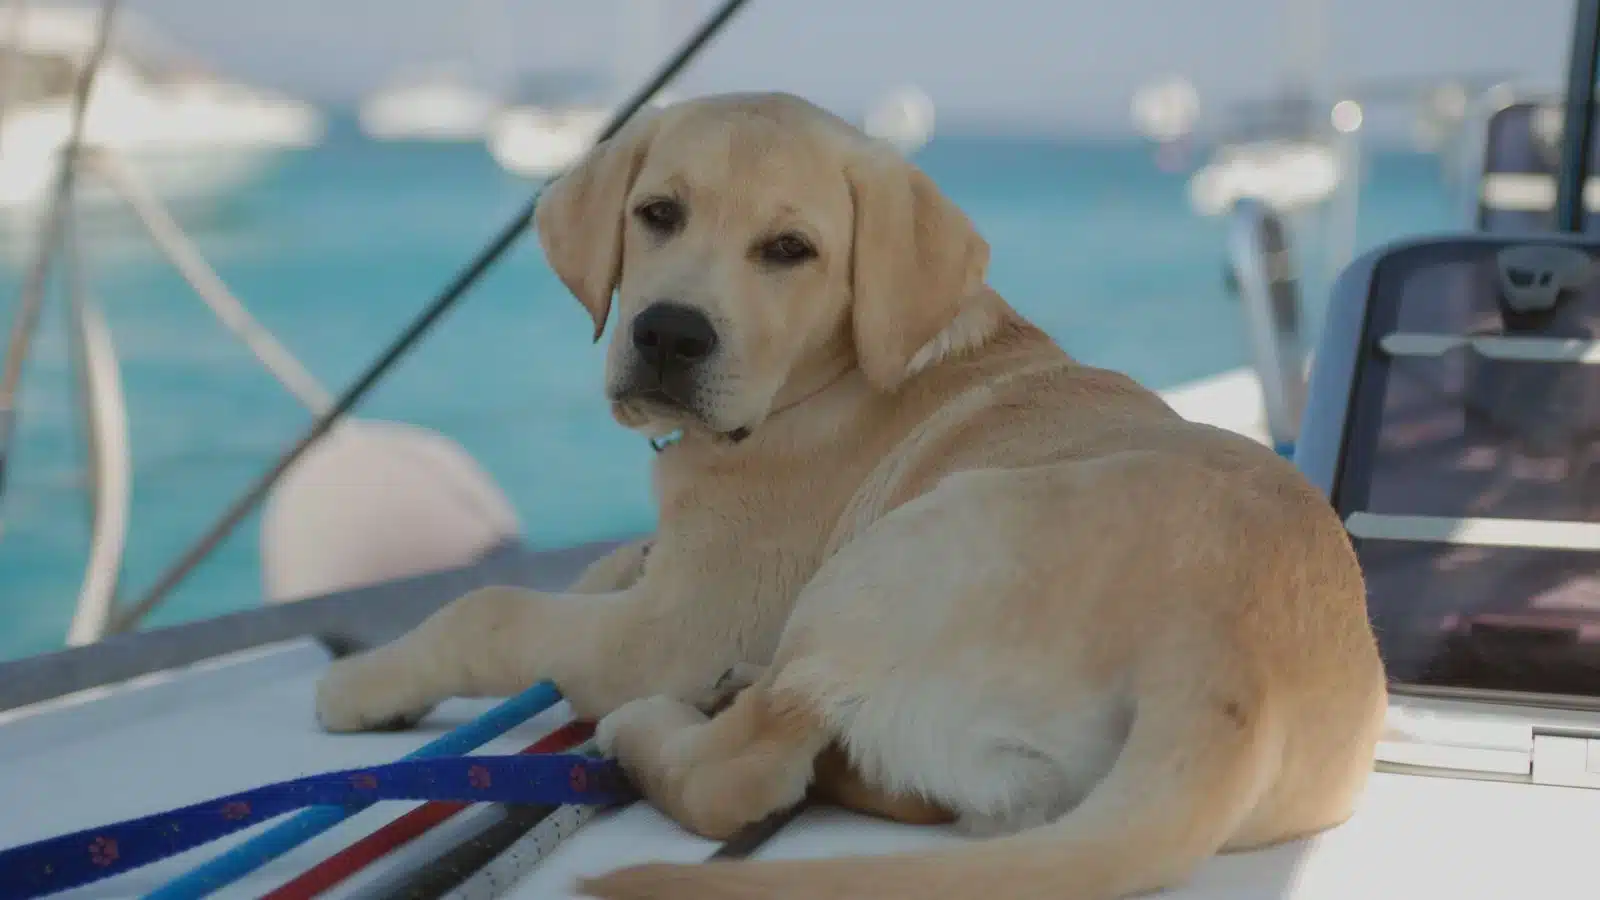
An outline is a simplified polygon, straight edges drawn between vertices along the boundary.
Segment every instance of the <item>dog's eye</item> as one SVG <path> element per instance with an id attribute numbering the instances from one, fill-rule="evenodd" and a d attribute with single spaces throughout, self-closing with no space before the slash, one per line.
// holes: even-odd
<path id="1" fill-rule="evenodd" d="M 635 209 L 635 214 L 649 229 L 663 234 L 673 232 L 681 226 L 684 218 L 684 208 L 674 200 L 659 198 L 645 202 Z"/>
<path id="2" fill-rule="evenodd" d="M 761 245 L 759 249 L 761 258 L 767 262 L 777 264 L 794 264 L 816 256 L 816 251 L 807 240 L 797 234 L 787 233 L 778 236 Z"/>

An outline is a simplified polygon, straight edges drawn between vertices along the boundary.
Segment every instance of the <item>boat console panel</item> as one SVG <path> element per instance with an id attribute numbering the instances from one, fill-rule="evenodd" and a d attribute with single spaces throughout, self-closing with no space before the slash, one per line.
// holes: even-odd
<path id="1" fill-rule="evenodd" d="M 1404 685 L 1600 698 L 1600 244 L 1556 236 L 1515 239 L 1474 236 L 1413 242 L 1377 252 L 1353 265 L 1336 288 L 1312 384 L 1307 423 L 1297 461 L 1329 494 L 1353 538 L 1368 581 L 1370 611 L 1392 681 Z"/>

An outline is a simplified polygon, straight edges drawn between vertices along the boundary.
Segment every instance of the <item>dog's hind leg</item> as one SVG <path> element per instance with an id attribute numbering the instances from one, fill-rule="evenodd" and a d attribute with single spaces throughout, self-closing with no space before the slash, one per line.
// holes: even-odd
<path id="1" fill-rule="evenodd" d="M 946 824 L 954 820 L 954 813 L 916 794 L 888 792 L 867 782 L 838 743 L 834 741 L 816 757 L 808 796 L 813 800 L 867 815 L 902 823 L 923 825 Z M 744 691 L 761 681 L 767 668 L 739 663 L 702 700 L 690 704 L 705 714 L 699 717 L 678 707 L 658 700 L 639 705 L 628 717 L 615 718 L 601 726 L 608 743 L 613 743 L 622 722 L 629 721 L 630 745 L 636 740 L 663 742 L 682 729 L 703 726 L 729 708 Z M 636 730 L 654 728 L 655 734 Z"/>
<path id="2" fill-rule="evenodd" d="M 854 855 L 835 858 L 679 865 L 654 863 L 624 869 L 581 883 L 580 894 L 605 900 L 710 900 L 716 898 L 879 900 L 954 900 L 986 896 L 1000 900 L 1114 900 L 1181 884 L 1210 856 L 1228 845 L 1284 838 L 1298 829 L 1261 817 L 1259 803 L 1274 779 L 1282 739 L 1270 704 L 1249 689 L 1237 693 L 1169 690 L 1143 697 L 1130 734 L 1112 770 L 1075 809 L 1051 824 L 1004 837 L 925 851 L 887 855 Z"/>
<path id="3" fill-rule="evenodd" d="M 726 839 L 742 828 L 801 801 L 812 781 L 816 759 L 832 741 L 823 721 L 807 699 L 796 694 L 771 690 L 770 676 L 739 693 L 728 708 L 712 719 L 689 704 L 662 695 L 629 702 L 600 721 L 596 739 L 605 753 L 616 756 L 649 801 L 682 826 L 709 838 Z"/>
<path id="4" fill-rule="evenodd" d="M 817 800 L 859 813 L 904 824 L 921 825 L 943 825 L 955 821 L 956 817 L 950 810 L 915 793 L 888 791 L 867 781 L 852 763 L 843 748 L 836 742 L 827 747 L 817 758 L 810 796 Z"/>

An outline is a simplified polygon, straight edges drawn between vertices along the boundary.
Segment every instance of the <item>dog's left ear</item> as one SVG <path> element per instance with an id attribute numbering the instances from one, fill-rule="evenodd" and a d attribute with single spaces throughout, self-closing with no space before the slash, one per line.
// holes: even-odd
<path id="1" fill-rule="evenodd" d="M 854 300 L 852 325 L 859 363 L 869 380 L 882 391 L 893 391 L 909 374 L 917 354 L 954 322 L 965 301 L 983 286 L 990 253 L 989 246 L 966 216 L 925 173 L 897 153 L 885 148 L 873 148 L 849 164 L 848 175 L 855 205 L 852 274 Z"/>
<path id="2" fill-rule="evenodd" d="M 535 219 L 540 243 L 553 270 L 593 317 L 595 342 L 601 337 L 621 274 L 627 196 L 642 167 L 660 117 L 651 115 L 633 120 L 610 139 L 596 146 L 578 165 L 548 186 L 538 204 Z"/>

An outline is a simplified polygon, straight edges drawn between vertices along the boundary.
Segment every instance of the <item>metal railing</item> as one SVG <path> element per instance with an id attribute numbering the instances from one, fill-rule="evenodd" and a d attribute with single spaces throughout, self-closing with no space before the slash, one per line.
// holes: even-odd
<path id="1" fill-rule="evenodd" d="M 1243 309 L 1253 364 L 1260 384 L 1268 434 L 1276 451 L 1291 457 L 1306 403 L 1305 352 L 1302 343 L 1300 294 L 1286 226 L 1281 216 L 1261 201 L 1248 198 L 1237 202 L 1231 214 L 1228 242 L 1230 261 Z"/>

